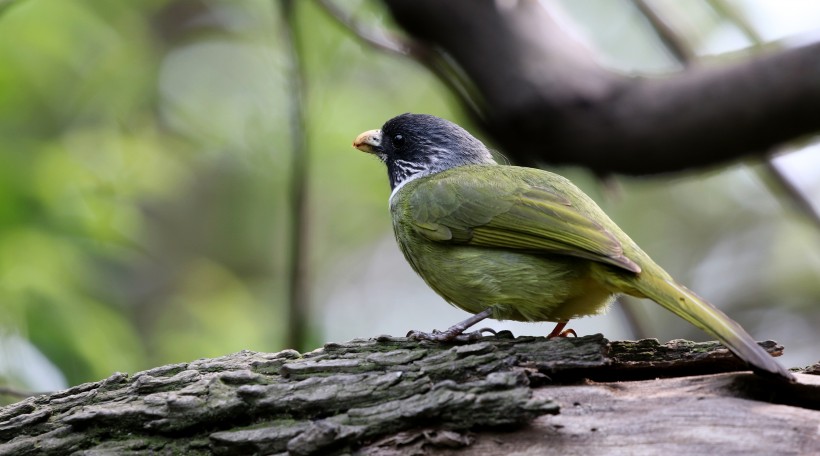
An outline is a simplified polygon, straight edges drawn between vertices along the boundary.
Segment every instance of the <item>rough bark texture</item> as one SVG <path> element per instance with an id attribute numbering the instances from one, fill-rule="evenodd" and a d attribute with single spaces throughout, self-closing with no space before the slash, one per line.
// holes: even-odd
<path id="1" fill-rule="evenodd" d="M 656 379 L 678 375 L 743 369 L 741 363 L 718 344 L 674 341 L 662 346 L 653 340 L 610 343 L 600 335 L 549 340 L 504 334 L 461 345 L 435 344 L 388 337 L 334 344 L 303 355 L 291 350 L 273 354 L 242 352 L 223 357 L 159 367 L 130 376 L 118 373 L 102 381 L 28 399 L 0 410 L 0 455 L 153 453 L 157 454 L 347 454 L 398 455 L 457 450 L 461 454 L 543 454 L 546 448 L 565 454 L 611 453 L 656 454 L 683 449 L 709 448 L 712 453 L 806 454 L 819 451 L 820 389 L 810 375 L 800 375 L 801 384 L 783 384 L 746 373 Z M 773 353 L 781 349 L 771 342 L 763 345 Z"/>
<path id="2" fill-rule="evenodd" d="M 466 74 L 471 94 L 477 99 L 482 119 L 478 122 L 512 160 L 530 165 L 539 161 L 578 164 L 603 173 L 650 174 L 712 165 L 760 151 L 820 129 L 820 42 L 796 48 L 764 52 L 720 64 L 693 66 L 664 77 L 632 77 L 600 67 L 589 50 L 561 29 L 540 2 L 533 0 L 508 1 L 482 0 L 384 0 L 398 24 L 414 39 L 459 67 L 455 74 Z"/>

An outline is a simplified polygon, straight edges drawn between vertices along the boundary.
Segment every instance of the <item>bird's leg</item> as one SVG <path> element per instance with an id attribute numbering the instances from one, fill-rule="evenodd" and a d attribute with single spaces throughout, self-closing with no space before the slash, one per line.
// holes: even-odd
<path id="1" fill-rule="evenodd" d="M 568 337 L 570 334 L 577 338 L 577 333 L 572 329 L 568 329 L 564 330 L 564 328 L 569 321 L 563 321 L 558 323 L 552 331 L 547 337 L 547 339 L 552 339 L 558 337 Z"/>
<path id="2" fill-rule="evenodd" d="M 406 337 L 417 340 L 425 340 L 443 342 L 458 340 L 459 341 L 471 341 L 480 338 L 483 332 L 497 333 L 493 330 L 488 328 L 483 328 L 477 331 L 470 333 L 464 333 L 465 330 L 492 315 L 492 309 L 488 308 L 483 311 L 468 318 L 452 326 L 444 331 L 435 330 L 429 333 L 413 330 L 409 331 Z"/>

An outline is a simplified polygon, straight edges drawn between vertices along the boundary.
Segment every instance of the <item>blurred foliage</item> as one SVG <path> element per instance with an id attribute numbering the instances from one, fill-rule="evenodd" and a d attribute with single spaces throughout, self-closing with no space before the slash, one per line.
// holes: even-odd
<path id="1" fill-rule="evenodd" d="M 270 1 L 146 0 L 135 2 L 101 0 L 26 0 L 0 3 L 0 249 L 0 382 L 31 390 L 49 390 L 110 375 L 246 349 L 272 351 L 284 349 L 286 291 L 283 270 L 289 245 L 286 218 L 289 153 L 285 59 L 276 5 Z M 429 112 L 469 125 L 458 113 L 453 97 L 424 69 L 410 61 L 373 52 L 328 18 L 313 2 L 298 2 L 297 29 L 302 36 L 307 72 L 307 117 L 310 167 L 309 198 L 310 277 L 315 285 L 311 346 L 332 338 L 406 332 L 409 324 L 440 327 L 450 323 L 447 307 L 414 278 L 392 243 L 386 201 L 388 193 L 385 172 L 376 160 L 356 154 L 349 146 L 354 136 L 401 112 Z M 696 181 L 626 183 L 622 198 L 604 203 L 615 219 L 667 267 L 706 296 L 741 310 L 729 310 L 743 323 L 816 326 L 820 263 L 818 233 L 796 222 L 742 169 Z M 631 32 L 619 52 L 632 56 L 622 64 L 633 69 L 643 54 L 646 69 L 670 64 L 654 47 L 649 58 L 631 44 L 649 42 Z M 802 330 L 755 331 L 751 332 L 808 348 L 819 341 Z M 386 15 L 377 2 L 344 2 L 367 20 L 380 24 Z M 600 201 L 604 199 L 594 180 L 577 170 L 565 170 Z M 676 337 L 695 337 L 667 315 L 650 317 L 655 327 L 666 320 Z M 629 29 L 631 19 L 609 14 L 610 34 Z M 589 1 L 572 4 L 599 24 L 602 20 Z M 382 252 L 390 258 L 382 269 Z M 773 312 L 771 302 L 786 310 Z"/>
<path id="2" fill-rule="evenodd" d="M 0 353 L 0 373 L 7 383 L 34 390 L 45 390 L 105 377 L 116 371 L 129 371 L 245 349 L 276 351 L 283 348 L 285 285 L 281 277 L 289 243 L 284 220 L 289 161 L 284 58 L 276 5 L 270 1 L 227 2 L 158 0 L 137 2 L 28 0 L 8 5 L 0 17 L 0 129 L 3 138 L 0 159 L 0 334 L 5 342 Z M 349 144 L 355 133 L 404 109 L 448 113 L 448 99 L 438 83 L 411 62 L 375 57 L 309 2 L 300 2 L 298 30 L 302 31 L 308 69 L 311 159 L 311 261 L 318 276 L 327 262 L 338 261 L 348 249 L 382 235 L 390 227 L 383 215 L 384 176 L 374 161 L 352 159 Z M 313 346 L 322 342 L 321 328 L 315 326 Z M 380 101 L 384 93 L 393 95 L 393 104 Z M 45 355 L 20 357 L 21 350 Z"/>

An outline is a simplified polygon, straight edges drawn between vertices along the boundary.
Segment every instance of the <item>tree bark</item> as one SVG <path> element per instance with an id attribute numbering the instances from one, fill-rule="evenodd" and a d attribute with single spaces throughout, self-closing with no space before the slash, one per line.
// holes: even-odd
<path id="1" fill-rule="evenodd" d="M 565 454 L 623 454 L 652 454 L 690 452 L 704 447 L 717 454 L 808 454 L 820 451 L 817 427 L 820 422 L 820 378 L 801 374 L 799 384 L 786 384 L 747 373 L 716 373 L 743 369 L 741 362 L 718 344 L 674 341 L 662 346 L 653 340 L 610 343 L 600 335 L 557 339 L 512 336 L 505 332 L 462 345 L 437 344 L 387 337 L 336 344 L 303 355 L 291 350 L 273 354 L 249 352 L 159 367 L 130 376 L 118 373 L 104 380 L 29 399 L 0 409 L 0 455 L 101 454 L 335 454 L 406 455 L 459 450 L 459 454 L 542 454 L 547 451 Z M 775 354 L 781 348 L 770 342 L 762 345 Z"/>
<path id="2" fill-rule="evenodd" d="M 760 53 L 730 62 L 693 66 L 664 77 L 627 76 L 601 67 L 587 48 L 562 31 L 539 1 L 529 0 L 502 2 L 491 0 L 384 0 L 397 23 L 419 43 L 457 66 L 456 74 L 466 74 L 480 110 L 479 124 L 512 160 L 526 164 L 541 162 L 582 165 L 600 173 L 650 174 L 710 166 L 763 151 L 820 129 L 820 43 Z"/>

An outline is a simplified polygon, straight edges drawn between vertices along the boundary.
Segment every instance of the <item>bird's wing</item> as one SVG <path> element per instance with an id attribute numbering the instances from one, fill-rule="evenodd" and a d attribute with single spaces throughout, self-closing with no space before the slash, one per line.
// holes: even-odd
<path id="1" fill-rule="evenodd" d="M 411 224 L 416 231 L 431 240 L 494 248 L 516 249 L 537 254 L 560 254 L 583 258 L 612 265 L 636 273 L 641 271 L 640 267 L 624 255 L 622 245 L 612 232 L 588 215 L 590 204 L 600 216 L 606 217 L 591 200 L 575 202 L 560 194 L 548 183 L 541 185 L 531 179 L 518 179 L 508 171 L 488 179 L 485 174 L 464 172 L 442 173 L 418 180 L 407 200 Z"/>

